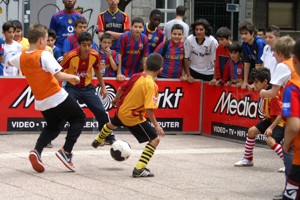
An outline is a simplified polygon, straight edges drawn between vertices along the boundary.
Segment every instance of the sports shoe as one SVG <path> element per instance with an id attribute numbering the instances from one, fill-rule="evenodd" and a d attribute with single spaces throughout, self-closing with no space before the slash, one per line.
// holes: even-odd
<path id="1" fill-rule="evenodd" d="M 53 148 L 53 146 L 51 142 L 50 142 L 44 147 L 47 148 Z"/>
<path id="2" fill-rule="evenodd" d="M 154 174 L 150 172 L 150 170 L 146 168 L 140 169 L 139 170 L 135 168 L 134 168 L 132 176 L 135 178 L 140 177 L 154 177 Z"/>
<path id="3" fill-rule="evenodd" d="M 281 167 L 278 171 L 279 172 L 285 172 L 285 167 Z"/>
<path id="4" fill-rule="evenodd" d="M 92 147 L 97 148 L 98 146 L 102 146 L 101 147 L 105 145 L 105 142 L 101 143 L 99 143 L 96 139 L 92 142 L 91 146 L 94 146 Z"/>
<path id="5" fill-rule="evenodd" d="M 109 137 L 111 138 L 106 138 L 104 142 L 106 146 L 107 145 L 111 145 L 116 141 L 115 138 L 116 137 Z"/>
<path id="6" fill-rule="evenodd" d="M 284 192 L 279 192 L 273 196 L 273 200 L 282 200 L 283 198 Z"/>
<path id="7" fill-rule="evenodd" d="M 40 155 L 36 149 L 32 149 L 34 150 L 31 150 L 29 155 L 29 159 L 34 170 L 40 173 L 44 171 L 45 169 L 42 161 Z"/>
<path id="8" fill-rule="evenodd" d="M 72 153 L 65 152 L 63 148 L 59 149 L 61 150 L 57 150 L 59 151 L 55 153 L 56 155 L 61 161 L 70 171 L 75 172 L 76 170 L 72 162 Z"/>
<path id="9" fill-rule="evenodd" d="M 239 167 L 252 167 L 254 165 L 253 161 L 247 160 L 246 158 L 242 158 L 242 159 L 234 164 L 234 166 Z"/>

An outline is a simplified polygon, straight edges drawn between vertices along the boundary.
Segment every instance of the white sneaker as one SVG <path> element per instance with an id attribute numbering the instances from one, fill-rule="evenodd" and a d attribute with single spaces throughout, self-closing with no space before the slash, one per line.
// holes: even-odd
<path id="1" fill-rule="evenodd" d="M 285 172 L 285 167 L 281 167 L 278 171 L 279 172 Z"/>
<path id="2" fill-rule="evenodd" d="M 242 158 L 242 159 L 234 164 L 234 166 L 239 167 L 252 167 L 254 165 L 253 161 L 247 160 L 246 158 Z"/>

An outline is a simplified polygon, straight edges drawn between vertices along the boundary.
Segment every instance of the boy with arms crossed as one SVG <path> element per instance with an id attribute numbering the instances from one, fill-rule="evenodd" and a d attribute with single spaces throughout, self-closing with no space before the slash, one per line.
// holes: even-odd
<path id="1" fill-rule="evenodd" d="M 160 72 L 162 68 L 163 60 L 159 54 L 153 52 L 147 60 L 144 72 L 134 74 L 127 83 L 121 86 L 118 90 L 115 99 L 111 102 L 118 107 L 115 116 L 103 128 L 92 144 L 93 147 L 103 146 L 106 136 L 119 126 L 123 126 L 125 125 L 136 138 L 140 144 L 149 141 L 149 142 L 145 147 L 139 161 L 133 171 L 133 177 L 152 177 L 155 175 L 149 171 L 146 167 L 160 141 L 159 136 L 164 136 L 164 132 L 156 120 L 153 110 L 157 108 L 158 104 L 158 87 L 154 81 L 154 79 Z M 152 127 L 145 117 L 146 112 L 154 127 Z"/>

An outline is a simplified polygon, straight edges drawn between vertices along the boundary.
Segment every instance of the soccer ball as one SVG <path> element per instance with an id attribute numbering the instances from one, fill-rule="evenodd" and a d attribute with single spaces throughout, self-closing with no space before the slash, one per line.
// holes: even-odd
<path id="1" fill-rule="evenodd" d="M 130 145 L 126 141 L 120 140 L 116 140 L 112 145 L 110 151 L 110 153 L 113 159 L 115 159 L 117 161 L 123 161 L 129 158 L 132 152 Z"/>

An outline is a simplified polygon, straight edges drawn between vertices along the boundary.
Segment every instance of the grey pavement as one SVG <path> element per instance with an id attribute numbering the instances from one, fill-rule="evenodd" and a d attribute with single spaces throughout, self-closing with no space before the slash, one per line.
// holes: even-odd
<path id="1" fill-rule="evenodd" d="M 117 134 L 117 139 L 127 140 L 130 144 L 134 152 L 129 159 L 122 162 L 118 162 L 112 159 L 109 152 L 110 147 L 106 146 L 93 149 L 90 145 L 96 134 L 82 134 L 75 145 L 73 161 L 77 171 L 71 172 L 56 158 L 55 153 L 63 144 L 66 135 L 62 134 L 53 142 L 54 148 L 44 150 L 42 157 L 46 169 L 44 173 L 37 173 L 32 169 L 28 159 L 28 153 L 33 147 L 39 134 L 22 134 L 0 135 L 0 199 L 20 199 L 24 200 L 35 199 L 123 199 L 176 199 L 223 200 L 271 199 L 275 193 L 282 190 L 284 186 L 284 174 L 276 171 L 284 164 L 271 149 L 255 147 L 254 154 L 255 167 L 234 167 L 233 164 L 241 158 L 243 154 L 244 144 L 198 135 L 165 135 L 147 167 L 156 175 L 152 178 L 132 178 L 131 173 L 145 145 L 139 144 L 131 134 L 127 133 Z"/>

